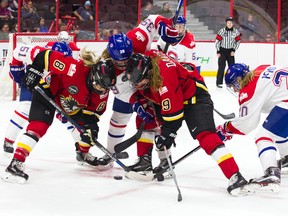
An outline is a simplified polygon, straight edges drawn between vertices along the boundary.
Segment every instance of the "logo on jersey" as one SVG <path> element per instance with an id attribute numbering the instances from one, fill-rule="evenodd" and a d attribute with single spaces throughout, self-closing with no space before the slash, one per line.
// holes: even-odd
<path id="1" fill-rule="evenodd" d="M 74 114 L 78 112 L 81 108 L 85 108 L 86 106 L 84 104 L 82 105 L 77 102 L 74 98 L 69 95 L 70 96 L 66 97 L 62 95 L 60 97 L 60 103 L 64 111 L 69 114 Z"/>
<path id="2" fill-rule="evenodd" d="M 68 92 L 71 94 L 77 94 L 79 90 L 78 91 L 78 87 L 74 86 L 69 86 L 68 88 Z"/>
<path id="3" fill-rule="evenodd" d="M 248 98 L 248 94 L 246 93 L 241 93 L 239 97 L 239 100 L 240 102 L 246 98 Z"/>
<path id="4" fill-rule="evenodd" d="M 168 92 L 168 90 L 166 86 L 162 87 L 159 91 L 160 96 L 161 95 L 167 92 Z"/>
<path id="5" fill-rule="evenodd" d="M 100 103 L 96 109 L 96 111 L 101 112 L 104 110 L 105 110 L 106 104 L 107 104 L 106 101 L 104 101 Z"/>
<path id="6" fill-rule="evenodd" d="M 55 60 L 53 64 L 54 67 L 61 71 L 63 71 L 65 68 L 65 64 L 58 60 Z"/>

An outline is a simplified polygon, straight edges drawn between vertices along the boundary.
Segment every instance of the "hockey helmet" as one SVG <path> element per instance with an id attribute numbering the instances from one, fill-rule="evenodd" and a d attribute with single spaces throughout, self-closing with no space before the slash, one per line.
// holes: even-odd
<path id="1" fill-rule="evenodd" d="M 72 57 L 72 51 L 69 46 L 66 42 L 55 42 L 52 47 L 52 50 L 57 51 L 62 53 L 66 56 Z"/>
<path id="2" fill-rule="evenodd" d="M 58 41 L 60 42 L 64 42 L 68 43 L 69 41 L 69 36 L 68 32 L 64 31 L 63 31 L 59 32 L 59 33 L 57 37 Z"/>
<path id="3" fill-rule="evenodd" d="M 108 92 L 110 88 L 116 84 L 116 72 L 113 64 L 111 60 L 107 60 L 105 61 L 100 61 L 92 66 L 91 70 L 87 78 L 87 88 L 92 92 L 99 94 L 104 94 Z"/>
<path id="4" fill-rule="evenodd" d="M 117 34 L 116 34 L 109 37 L 107 48 L 111 58 L 114 60 L 119 61 L 123 61 L 128 59 L 131 55 L 133 50 L 132 46 L 132 42 L 125 34 L 121 33 Z"/>
<path id="5" fill-rule="evenodd" d="M 245 75 L 249 73 L 249 66 L 246 65 L 242 63 L 236 63 L 229 66 L 229 67 L 226 72 L 225 77 L 225 82 L 228 87 L 230 87 L 232 85 L 238 89 L 239 91 L 240 89 L 240 87 L 237 81 L 238 76 L 239 77 L 243 78 Z"/>
<path id="6" fill-rule="evenodd" d="M 178 16 L 176 23 L 177 24 L 182 24 L 186 25 L 186 20 L 184 16 L 183 15 L 179 15 L 181 16 Z"/>
<path id="7" fill-rule="evenodd" d="M 136 53 L 138 54 L 132 54 L 128 61 L 127 66 L 125 73 L 125 74 L 122 79 L 123 81 L 128 80 L 127 74 L 128 75 L 129 73 L 129 80 L 132 84 L 136 84 L 142 81 L 143 79 L 148 78 L 149 74 L 148 72 L 152 69 L 152 65 L 151 60 L 150 58 L 142 54 Z"/>

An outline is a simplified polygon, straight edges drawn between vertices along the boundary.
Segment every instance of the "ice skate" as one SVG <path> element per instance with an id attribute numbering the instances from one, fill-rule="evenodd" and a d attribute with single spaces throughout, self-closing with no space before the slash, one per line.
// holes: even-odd
<path id="1" fill-rule="evenodd" d="M 104 156 L 98 159 L 99 166 L 98 167 L 99 170 L 102 171 L 110 169 L 114 167 L 114 162 L 108 155 L 104 155 Z"/>
<path id="2" fill-rule="evenodd" d="M 28 180 L 29 176 L 25 173 L 24 172 L 24 168 L 25 170 L 24 164 L 20 161 L 14 158 L 11 162 L 9 166 L 7 167 L 5 171 L 5 175 L 1 178 L 5 181 L 15 183 L 24 183 Z"/>
<path id="3" fill-rule="evenodd" d="M 78 161 L 78 165 L 85 166 L 96 167 L 96 165 L 98 169 L 98 162 L 97 157 L 95 157 L 90 153 L 89 152 L 85 153 L 81 152 L 79 149 L 79 145 L 76 141 L 75 145 L 76 149 L 76 160 Z"/>
<path id="4" fill-rule="evenodd" d="M 279 192 L 280 188 L 281 179 L 280 168 L 276 167 L 271 167 L 267 168 L 264 174 L 264 176 L 257 178 L 251 179 L 249 182 L 248 187 L 251 192 L 264 191 L 266 191 Z"/>
<path id="5" fill-rule="evenodd" d="M 246 186 L 248 183 L 245 179 L 241 174 L 240 172 L 236 172 L 230 179 L 229 184 L 227 189 L 228 193 L 234 196 L 241 196 L 248 195 L 249 193 L 249 192 L 246 188 Z"/>
<path id="6" fill-rule="evenodd" d="M 129 166 L 129 168 L 133 171 L 138 172 L 142 174 L 144 174 L 151 173 L 152 171 L 152 167 L 151 154 L 146 154 L 144 155 L 139 157 L 138 161 L 133 165 Z"/>
<path id="7" fill-rule="evenodd" d="M 97 166 L 98 169 L 98 162 L 97 157 L 94 157 L 91 153 L 87 152 L 89 153 L 85 153 L 78 151 L 76 151 L 76 158 L 78 162 L 79 165 L 84 166 L 86 165 L 95 167 Z"/>
<path id="8" fill-rule="evenodd" d="M 4 153 L 6 157 L 10 158 L 12 157 L 14 152 L 13 143 L 10 143 L 6 141 L 4 141 L 3 147 Z"/>
<path id="9" fill-rule="evenodd" d="M 153 173 L 157 174 L 158 173 L 162 173 L 162 174 L 164 178 L 164 179 L 168 179 L 172 178 L 172 176 L 169 172 L 169 166 L 167 158 L 162 158 L 164 159 L 160 159 L 160 162 L 158 166 L 157 166 L 153 169 Z M 170 154 L 169 158 L 171 162 L 172 165 L 172 161 L 171 156 Z"/>
<path id="10" fill-rule="evenodd" d="M 287 155 L 280 160 L 281 162 L 281 174 L 288 175 L 288 155 Z"/>

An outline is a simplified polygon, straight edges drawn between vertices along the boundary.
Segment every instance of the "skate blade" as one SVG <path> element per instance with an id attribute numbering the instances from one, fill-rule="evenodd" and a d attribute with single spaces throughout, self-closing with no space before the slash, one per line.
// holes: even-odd
<path id="1" fill-rule="evenodd" d="M 154 174 L 153 174 L 151 170 L 151 172 L 147 172 L 143 173 L 142 171 L 142 173 L 133 171 L 128 171 L 130 172 L 125 172 L 125 177 L 129 179 L 138 181 L 145 182 L 152 181 L 154 178 Z"/>
<path id="2" fill-rule="evenodd" d="M 11 173 L 6 172 L 6 174 L 0 178 L 2 179 L 2 180 L 6 182 L 13 183 L 22 184 L 26 183 L 27 180 L 25 178 L 11 174 Z"/>
<path id="3" fill-rule="evenodd" d="M 238 197 L 239 196 L 246 196 L 251 194 L 252 193 L 248 190 L 247 190 L 246 186 L 248 185 L 246 185 L 243 187 L 235 188 L 234 190 L 230 191 L 230 195 Z"/>
<path id="4" fill-rule="evenodd" d="M 106 165 L 99 165 L 97 166 L 99 171 L 105 171 L 113 168 L 114 167 L 114 163 L 109 163 Z"/>
<path id="5" fill-rule="evenodd" d="M 280 190 L 280 184 L 276 183 L 261 184 L 257 183 L 249 183 L 247 186 L 248 189 L 250 193 L 265 192 L 269 192 L 278 193 Z"/>
<path id="6" fill-rule="evenodd" d="M 85 162 L 77 161 L 77 165 L 82 167 L 86 167 L 91 169 L 91 168 L 97 171 L 100 171 L 98 165 L 96 166 L 91 165 Z"/>

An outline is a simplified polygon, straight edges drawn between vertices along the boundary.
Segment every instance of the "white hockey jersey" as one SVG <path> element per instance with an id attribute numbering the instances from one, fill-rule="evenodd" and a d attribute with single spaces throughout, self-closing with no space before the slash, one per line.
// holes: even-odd
<path id="1" fill-rule="evenodd" d="M 158 35 L 158 26 L 160 22 L 164 22 L 167 26 L 172 26 L 172 20 L 171 20 L 159 15 L 149 15 L 145 20 L 140 23 L 137 27 L 127 32 L 127 37 L 132 41 L 133 47 L 134 52 L 141 53 L 145 53 L 143 52 L 148 51 L 151 49 L 151 45 L 153 41 L 154 37 Z"/>
<path id="2" fill-rule="evenodd" d="M 170 45 L 168 48 L 167 54 L 172 58 L 178 61 L 179 62 L 188 62 L 193 64 L 197 67 L 201 65 L 200 64 L 198 60 L 196 45 L 194 35 L 190 32 L 186 30 L 184 35 L 180 41 L 175 45 Z M 158 41 L 157 42 L 157 46 L 158 44 L 163 51 L 166 44 L 160 37 Z"/>
<path id="3" fill-rule="evenodd" d="M 263 65 L 255 69 L 254 74 L 255 74 L 253 80 L 240 90 L 238 99 L 240 107 L 239 112 L 239 118 L 232 120 L 228 127 L 229 131 L 238 134 L 246 134 L 250 132 L 255 129 L 258 125 L 262 113 L 270 113 L 273 107 L 277 105 L 281 105 L 281 103 L 288 103 L 288 67 L 271 66 Z"/>

